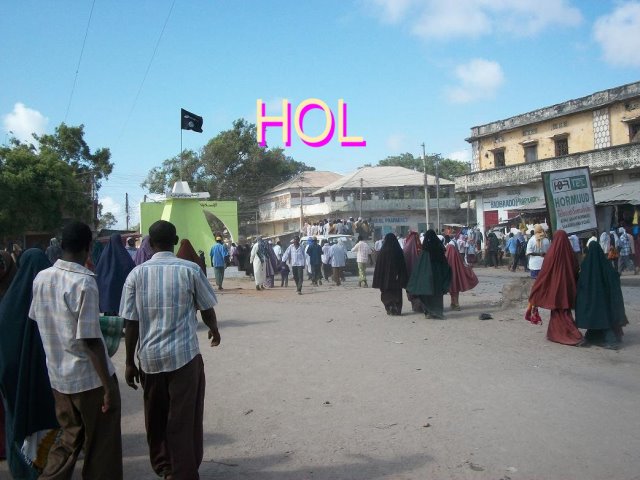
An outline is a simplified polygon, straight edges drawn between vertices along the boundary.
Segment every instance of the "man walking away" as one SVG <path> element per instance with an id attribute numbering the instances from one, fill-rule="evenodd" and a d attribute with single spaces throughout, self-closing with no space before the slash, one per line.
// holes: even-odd
<path id="1" fill-rule="evenodd" d="M 62 245 L 63 255 L 54 266 L 40 272 L 34 280 L 32 301 L 29 316 L 37 322 L 47 361 L 47 367 L 55 403 L 56 416 L 61 428 L 61 433 L 50 450 L 45 468 L 39 478 L 45 480 L 71 479 L 79 452 L 84 449 L 84 464 L 81 478 L 95 480 L 118 480 L 123 478 L 122 459 L 120 394 L 113 364 L 109 358 L 100 328 L 99 317 L 98 289 L 94 274 L 84 266 L 90 251 L 92 236 L 89 226 L 80 222 L 71 222 L 62 231 Z"/>
<path id="2" fill-rule="evenodd" d="M 297 294 L 301 295 L 303 281 L 303 277 L 306 259 L 304 249 L 301 245 L 299 236 L 295 236 L 293 240 L 293 244 L 289 245 L 282 258 L 282 262 L 289 262 L 291 266 L 296 287 Z"/>
<path id="3" fill-rule="evenodd" d="M 192 262 L 177 258 L 172 252 L 178 241 L 174 225 L 160 219 L 149 228 L 150 243 L 155 253 L 151 259 L 133 270 L 128 276 L 123 289 L 120 316 L 126 319 L 125 341 L 126 349 L 125 379 L 130 388 L 137 389 L 136 383 L 141 383 L 143 389 L 145 421 L 151 464 L 156 474 L 170 480 L 199 480 L 198 470 L 203 456 L 203 420 L 205 385 L 204 367 L 198 344 L 196 310 L 200 310 L 202 320 L 209 328 L 208 336 L 211 340 L 211 346 L 219 346 L 220 340 L 214 307 L 217 302 L 215 293 L 200 267 Z M 136 352 L 140 363 L 140 371 L 135 364 Z"/>
<path id="4" fill-rule="evenodd" d="M 224 274 L 229 254 L 223 243 L 222 238 L 218 236 L 216 239 L 216 244 L 212 248 L 210 253 L 212 265 L 214 268 L 215 279 L 218 290 L 223 290 L 223 286 Z"/>
<path id="5" fill-rule="evenodd" d="M 343 245 L 344 239 L 340 238 L 336 244 L 332 245 L 329 254 L 330 261 L 332 266 L 333 274 L 333 279 L 336 285 L 339 286 L 341 285 L 341 281 L 343 277 L 343 270 L 345 266 L 346 262 L 347 255 L 346 250 Z"/>
<path id="6" fill-rule="evenodd" d="M 310 239 L 310 243 L 305 253 L 309 256 L 309 262 L 311 269 L 311 274 L 312 284 L 315 286 L 322 285 L 322 274 L 321 270 L 322 264 L 322 248 L 318 245 L 317 240 L 314 236 Z"/>
<path id="7" fill-rule="evenodd" d="M 371 250 L 367 243 L 363 239 L 362 235 L 358 235 L 358 241 L 351 251 L 356 253 L 356 259 L 358 267 L 359 277 L 359 286 L 368 287 L 366 275 L 366 269 L 370 254 Z"/>

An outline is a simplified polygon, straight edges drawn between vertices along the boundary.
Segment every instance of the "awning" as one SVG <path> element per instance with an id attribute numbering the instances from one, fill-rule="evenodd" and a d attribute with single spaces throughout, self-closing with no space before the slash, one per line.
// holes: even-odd
<path id="1" fill-rule="evenodd" d="M 596 205 L 610 205 L 625 204 L 640 205 L 640 182 L 635 182 L 633 183 L 613 185 L 597 189 L 594 189 L 594 194 Z"/>

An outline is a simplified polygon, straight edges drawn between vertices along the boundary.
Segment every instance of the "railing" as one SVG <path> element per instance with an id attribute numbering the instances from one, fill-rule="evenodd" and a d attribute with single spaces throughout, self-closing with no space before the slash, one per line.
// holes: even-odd
<path id="1" fill-rule="evenodd" d="M 600 173 L 610 171 L 640 168 L 640 144 L 626 144 L 626 145 L 611 147 L 547 159 L 529 163 L 523 163 L 502 168 L 485 170 L 461 176 L 456 178 L 456 193 L 475 192 L 490 188 L 508 187 L 533 183 L 541 180 L 541 172 L 588 166 L 592 173 Z"/>
<path id="2" fill-rule="evenodd" d="M 332 201 L 327 199 L 324 203 L 303 206 L 303 212 L 306 217 L 313 217 L 322 216 L 327 218 L 337 216 L 356 216 L 360 210 L 360 200 L 340 200 Z M 424 210 L 425 204 L 424 199 L 394 199 L 382 200 L 362 200 L 362 211 L 364 216 L 374 212 L 382 214 L 409 210 Z M 275 221 L 299 218 L 300 208 L 296 206 L 291 208 L 271 209 L 263 208 L 259 209 L 261 221 Z M 443 210 L 460 208 L 460 204 L 457 198 L 440 198 L 439 207 Z M 430 210 L 434 210 L 438 207 L 436 198 L 430 198 L 429 203 Z"/>

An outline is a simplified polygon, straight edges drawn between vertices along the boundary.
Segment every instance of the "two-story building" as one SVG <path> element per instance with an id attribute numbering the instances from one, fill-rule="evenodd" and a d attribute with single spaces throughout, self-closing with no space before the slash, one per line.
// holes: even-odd
<path id="1" fill-rule="evenodd" d="M 426 231 L 426 220 L 423 173 L 397 166 L 376 166 L 361 168 L 314 192 L 313 195 L 319 198 L 318 211 L 308 209 L 307 214 L 313 221 L 325 218 L 335 218 L 361 217 L 374 223 L 374 237 L 379 238 L 389 233 L 406 235 L 409 230 Z M 467 213 L 460 209 L 460 202 L 455 198 L 454 182 L 441 178 L 437 180 L 433 175 L 427 175 L 429 198 L 430 228 L 453 223 L 463 223 Z M 329 217 L 324 214 L 325 209 L 331 212 Z"/>
<path id="2" fill-rule="evenodd" d="M 275 236 L 300 231 L 301 222 L 305 221 L 310 215 L 315 217 L 324 215 L 323 218 L 330 214 L 327 205 L 320 205 L 320 198 L 312 195 L 313 191 L 330 184 L 343 176 L 329 171 L 306 171 L 285 182 L 280 184 L 265 192 L 258 201 L 258 228 L 261 235 L 266 236 Z"/>
<path id="3" fill-rule="evenodd" d="M 607 228 L 621 221 L 628 221 L 633 209 L 632 205 L 640 202 L 640 81 L 551 106 L 472 128 L 471 135 L 467 140 L 472 146 L 472 173 L 456 178 L 456 193 L 475 195 L 478 224 L 483 230 L 517 216 L 524 210 L 532 207 L 545 208 L 541 172 L 586 166 L 590 167 L 595 198 L 598 205 L 598 223 L 600 228 Z"/>

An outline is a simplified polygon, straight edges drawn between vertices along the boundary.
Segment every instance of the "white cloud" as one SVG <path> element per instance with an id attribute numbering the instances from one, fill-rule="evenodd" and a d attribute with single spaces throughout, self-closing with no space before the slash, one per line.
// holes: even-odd
<path id="1" fill-rule="evenodd" d="M 452 152 L 445 156 L 449 159 L 465 163 L 469 163 L 471 160 L 471 154 L 470 150 L 466 149 L 467 150 L 461 150 Z"/>
<path id="2" fill-rule="evenodd" d="M 578 8 L 571 6 L 570 0 L 470 0 L 368 0 L 368 4 L 383 21 L 389 23 L 399 23 L 403 21 L 412 33 L 427 40 L 433 39 L 444 40 L 459 38 L 474 38 L 495 33 L 508 33 L 519 36 L 535 34 L 550 26 L 575 26 L 581 23 L 582 15 Z M 415 14 L 409 15 L 410 7 L 415 7 Z"/>
<path id="3" fill-rule="evenodd" d="M 406 136 L 401 133 L 395 133 L 389 135 L 386 139 L 385 143 L 388 150 L 398 153 L 403 149 L 406 143 Z"/>
<path id="4" fill-rule="evenodd" d="M 602 48 L 604 60 L 613 65 L 625 67 L 640 67 L 640 2 L 627 2 L 617 6 L 613 12 L 597 19 L 594 25 L 593 32 L 596 40 Z"/>
<path id="5" fill-rule="evenodd" d="M 102 206 L 102 214 L 109 212 L 117 219 L 119 225 L 126 223 L 126 220 L 123 206 L 119 203 L 109 196 L 105 196 L 100 199 L 100 202 Z"/>
<path id="6" fill-rule="evenodd" d="M 375 9 L 377 9 L 377 14 L 381 20 L 387 23 L 396 23 L 403 19 L 407 13 L 411 5 L 415 3 L 413 0 L 370 0 L 370 2 Z"/>
<path id="7" fill-rule="evenodd" d="M 458 81 L 457 85 L 447 88 L 446 92 L 449 100 L 455 103 L 468 103 L 477 100 L 493 97 L 498 89 L 504 82 L 504 75 L 500 64 L 496 62 L 478 58 L 471 61 L 465 64 L 458 65 L 455 70 L 455 75 Z"/>
<path id="8" fill-rule="evenodd" d="M 3 116 L 3 125 L 5 132 L 9 133 L 13 131 L 12 136 L 24 142 L 33 142 L 32 134 L 35 133 L 39 135 L 43 134 L 46 130 L 48 122 L 48 118 L 44 117 L 39 111 L 27 107 L 22 103 L 19 102 L 14 105 L 13 111 Z"/>

